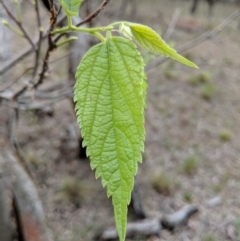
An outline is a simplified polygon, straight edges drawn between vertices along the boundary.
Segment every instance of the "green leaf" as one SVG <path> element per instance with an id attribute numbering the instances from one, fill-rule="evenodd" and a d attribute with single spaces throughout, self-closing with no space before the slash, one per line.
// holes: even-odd
<path id="1" fill-rule="evenodd" d="M 83 58 L 77 70 L 76 77 L 77 81 L 75 86 L 74 97 L 76 104 L 76 112 L 84 140 L 84 146 L 87 146 L 87 154 L 91 160 L 90 164 L 92 169 L 96 169 L 96 178 L 101 177 L 103 186 L 107 188 L 107 196 L 112 196 L 112 200 L 114 207 L 115 219 L 118 232 L 121 241 L 125 239 L 127 216 L 127 207 L 130 202 L 132 189 L 134 184 L 134 177 L 137 171 L 137 161 L 141 161 L 141 152 L 144 148 L 144 110 L 145 104 L 146 86 L 143 60 L 133 42 L 127 39 L 120 37 L 113 37 L 91 48 Z"/>
<path id="2" fill-rule="evenodd" d="M 82 2 L 82 0 L 59 0 L 60 3 L 64 10 L 68 16 L 74 16 L 78 15 L 78 13 L 80 6 Z"/>
<path id="3" fill-rule="evenodd" d="M 132 34 L 137 43 L 142 47 L 151 52 L 155 54 L 162 55 L 166 57 L 169 57 L 182 63 L 191 67 L 198 68 L 197 65 L 180 55 L 173 49 L 168 45 L 165 42 L 155 31 L 148 27 L 143 25 L 137 24 L 131 24 L 130 22 L 129 26 L 132 32 Z"/>

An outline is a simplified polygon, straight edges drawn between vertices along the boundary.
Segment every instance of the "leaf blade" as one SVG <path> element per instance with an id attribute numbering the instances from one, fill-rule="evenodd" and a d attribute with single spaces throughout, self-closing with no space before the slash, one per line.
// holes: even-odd
<path id="1" fill-rule="evenodd" d="M 138 24 L 134 24 L 130 23 L 129 26 L 136 41 L 140 46 L 149 51 L 153 53 L 158 55 L 162 55 L 166 57 L 169 57 L 193 68 L 198 68 L 198 66 L 189 60 L 185 58 L 179 54 L 172 48 L 168 45 L 165 42 L 155 31 L 148 27 L 144 25 Z"/>
<path id="2" fill-rule="evenodd" d="M 79 14 L 78 13 L 80 6 L 82 2 L 82 0 L 59 0 L 60 3 L 64 10 L 67 14 L 67 15 L 71 16 L 75 16 Z"/>
<path id="3" fill-rule="evenodd" d="M 90 164 L 92 169 L 96 169 L 96 177 L 101 177 L 103 186 L 107 186 L 107 192 L 108 196 L 112 196 L 112 200 L 114 207 L 115 218 L 120 240 L 124 240 L 126 231 L 127 207 L 131 198 L 131 192 L 133 188 L 134 176 L 137 171 L 137 161 L 141 161 L 141 151 L 143 151 L 143 143 L 145 134 L 144 127 L 144 108 L 146 89 L 145 76 L 143 68 L 144 64 L 142 58 L 137 50 L 135 45 L 129 40 L 123 38 L 115 37 L 109 39 L 104 43 L 99 44 L 90 49 L 83 59 L 77 71 L 76 77 L 77 81 L 75 86 L 74 99 L 76 103 L 76 110 L 89 156 L 91 160 Z"/>

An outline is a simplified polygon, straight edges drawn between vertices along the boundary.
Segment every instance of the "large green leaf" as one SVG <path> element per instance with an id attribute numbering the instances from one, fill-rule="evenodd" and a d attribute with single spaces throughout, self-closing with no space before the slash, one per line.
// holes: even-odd
<path id="1" fill-rule="evenodd" d="M 132 34 L 137 43 L 142 47 L 151 52 L 155 54 L 162 55 L 167 57 L 171 57 L 171 58 L 191 67 L 198 68 L 197 65 L 180 55 L 173 49 L 168 45 L 165 42 L 155 31 L 148 27 L 143 25 L 137 24 L 129 24 L 129 26 L 132 32 Z"/>
<path id="2" fill-rule="evenodd" d="M 71 16 L 75 16 L 79 14 L 78 13 L 82 0 L 59 0 L 60 3 L 63 8 L 67 14 L 67 15 Z"/>
<path id="3" fill-rule="evenodd" d="M 134 43 L 127 39 L 120 37 L 109 38 L 103 43 L 98 44 L 89 50 L 83 58 L 77 70 L 76 77 L 77 81 L 75 86 L 74 97 L 76 104 L 76 111 L 84 139 L 84 143 L 87 147 L 87 155 L 89 155 L 91 160 L 90 164 L 92 169 L 96 169 L 96 178 L 101 177 L 103 186 L 107 186 L 107 195 L 112 196 L 112 200 L 114 207 L 115 219 L 120 241 L 125 239 L 127 216 L 127 207 L 130 201 L 134 180 L 134 176 L 137 171 L 137 161 L 141 161 L 141 152 L 145 148 L 143 143 L 145 134 L 144 127 L 144 114 L 146 86 L 143 60 L 138 51 Z"/>

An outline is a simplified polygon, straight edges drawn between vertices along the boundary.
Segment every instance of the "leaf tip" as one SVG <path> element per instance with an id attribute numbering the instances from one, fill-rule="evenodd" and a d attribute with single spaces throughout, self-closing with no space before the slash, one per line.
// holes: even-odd
<path id="1" fill-rule="evenodd" d="M 199 69 L 199 68 L 195 63 L 193 67 L 194 68 Z"/>
<path id="2" fill-rule="evenodd" d="M 200 69 L 199 68 L 195 63 L 191 62 L 190 61 L 190 65 L 189 63 L 188 66 L 196 69 Z"/>

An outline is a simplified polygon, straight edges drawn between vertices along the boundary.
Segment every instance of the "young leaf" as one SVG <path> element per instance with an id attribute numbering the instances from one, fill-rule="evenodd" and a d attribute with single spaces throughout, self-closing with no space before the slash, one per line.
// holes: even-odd
<path id="1" fill-rule="evenodd" d="M 136 41 L 140 46 L 151 52 L 155 54 L 162 55 L 166 57 L 169 57 L 182 63 L 191 67 L 198 68 L 197 65 L 180 55 L 173 49 L 168 45 L 165 42 L 155 31 L 148 27 L 143 25 L 137 24 L 129 24 L 129 26 Z"/>
<path id="2" fill-rule="evenodd" d="M 76 104 L 76 112 L 80 125 L 84 139 L 84 145 L 87 146 L 87 153 L 90 157 L 91 161 L 90 165 L 92 169 L 96 169 L 96 178 L 101 177 L 103 186 L 107 188 L 107 195 L 112 196 L 112 200 L 114 207 L 115 219 L 118 232 L 121 241 L 125 239 L 127 216 L 127 205 L 129 204 L 134 181 L 134 176 L 137 171 L 137 161 L 141 161 L 141 152 L 145 148 L 143 143 L 145 134 L 144 127 L 144 114 L 146 86 L 143 60 L 133 42 L 127 39 L 120 37 L 112 37 L 90 49 L 83 58 L 77 70 L 76 77 L 77 81 L 75 86 L 74 97 Z"/>
<path id="3" fill-rule="evenodd" d="M 82 0 L 59 0 L 61 5 L 68 16 L 74 16 L 78 15 L 78 13 Z"/>

